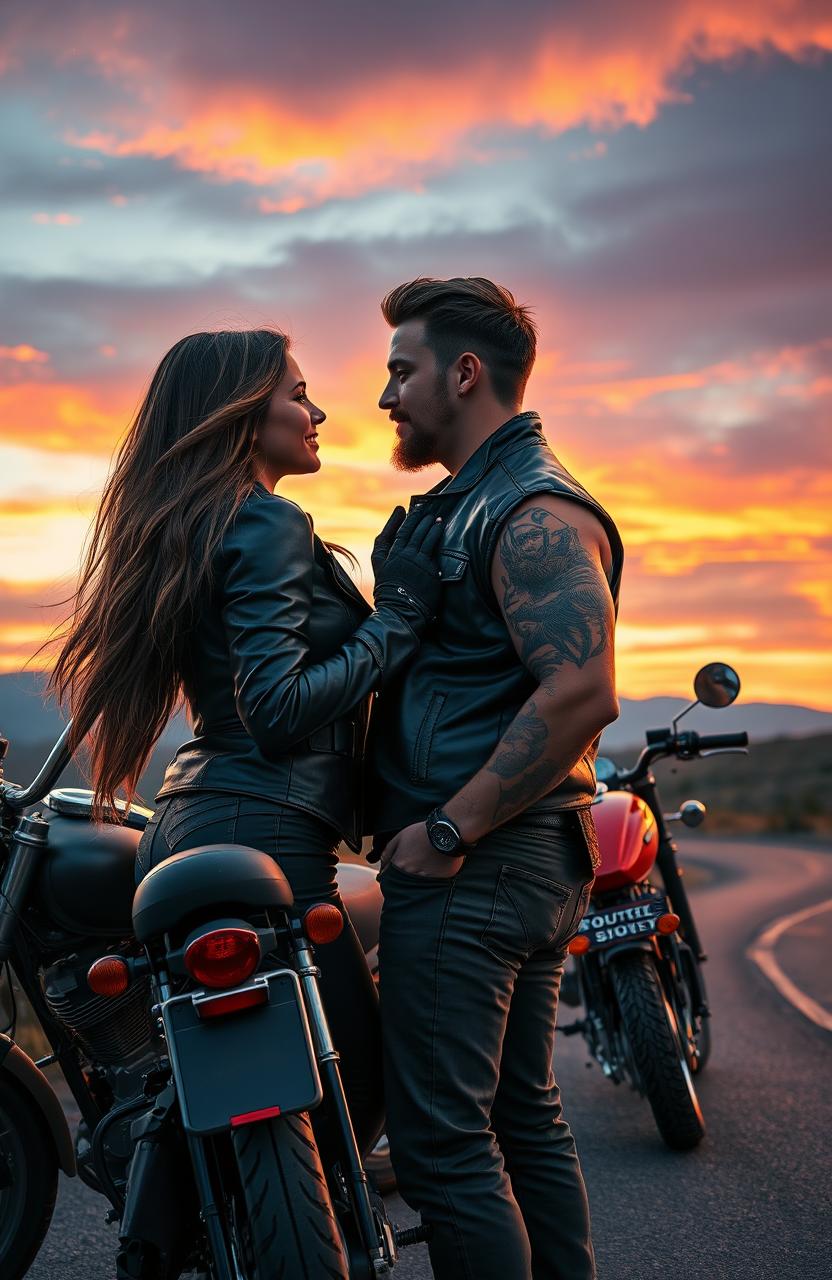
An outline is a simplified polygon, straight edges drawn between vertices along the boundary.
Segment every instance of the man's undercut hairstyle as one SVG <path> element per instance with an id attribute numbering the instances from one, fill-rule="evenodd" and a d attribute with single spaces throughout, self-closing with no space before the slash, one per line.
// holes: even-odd
<path id="1" fill-rule="evenodd" d="M 465 350 L 476 354 L 488 371 L 495 396 L 507 406 L 521 400 L 536 354 L 537 330 L 529 309 L 519 304 L 508 290 L 483 277 L 456 278 L 441 280 L 423 277 L 398 286 L 383 299 L 381 307 L 385 320 L 394 328 L 415 318 L 425 322 L 425 339 L 441 367 L 446 370 Z"/>

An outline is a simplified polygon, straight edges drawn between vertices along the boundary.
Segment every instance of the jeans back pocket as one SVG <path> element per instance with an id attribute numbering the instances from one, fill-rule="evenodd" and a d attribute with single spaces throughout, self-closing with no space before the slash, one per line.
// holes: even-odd
<path id="1" fill-rule="evenodd" d="M 496 958 L 513 967 L 519 966 L 535 952 L 554 943 L 563 923 L 564 912 L 574 892 L 571 888 L 521 868 L 502 865 L 497 883 L 490 920 L 481 937 L 482 943 Z"/>

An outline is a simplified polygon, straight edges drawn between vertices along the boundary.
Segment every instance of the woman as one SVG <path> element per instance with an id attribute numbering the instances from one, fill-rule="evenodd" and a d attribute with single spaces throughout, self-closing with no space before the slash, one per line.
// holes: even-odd
<path id="1" fill-rule="evenodd" d="M 360 848 L 360 770 L 370 694 L 411 658 L 438 600 L 439 574 L 433 556 L 441 528 L 398 507 L 375 544 L 375 610 L 371 610 L 301 509 L 272 492 L 283 476 L 319 471 L 317 435 L 326 415 L 312 403 L 285 334 L 270 330 L 194 334 L 181 340 L 163 358 L 117 458 L 103 495 L 68 629 L 51 681 L 60 696 L 70 693 L 74 746 L 89 734 L 93 783 L 99 813 L 122 786 L 130 799 L 155 742 L 182 696 L 195 730 L 167 768 L 156 811 L 139 845 L 137 876 L 182 849 L 225 840 L 252 846 L 278 857 L 301 909 L 315 901 L 340 901 L 335 879 L 339 841 Z M 366 1151 L 377 1139 L 382 1109 L 376 993 L 358 940 L 348 921 L 340 939 L 321 952 L 322 986 L 360 1143 Z"/>

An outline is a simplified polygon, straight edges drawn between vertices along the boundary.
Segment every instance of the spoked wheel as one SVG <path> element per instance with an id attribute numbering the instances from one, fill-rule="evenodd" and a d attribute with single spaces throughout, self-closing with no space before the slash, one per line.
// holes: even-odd
<path id="1" fill-rule="evenodd" d="M 705 1133 L 704 1120 L 674 1015 L 661 986 L 652 955 L 641 951 L 620 954 L 609 963 L 612 981 L 634 1065 L 643 1091 L 650 1105 L 663 1140 L 674 1150 L 688 1150 L 698 1145 Z"/>
<path id="2" fill-rule="evenodd" d="M 275 1276 L 293 1280 L 349 1280 L 349 1267 L 309 1118 L 305 1113 L 248 1125 L 233 1131 L 232 1140 L 239 1179 L 242 1204 L 236 1216 L 235 1243 L 247 1280 L 275 1280 Z"/>
<path id="3" fill-rule="evenodd" d="M 52 1138 L 29 1096 L 5 1071 L 0 1076 L 0 1275 L 6 1280 L 18 1280 L 26 1274 L 39 1249 L 50 1224 L 57 1194 L 58 1166 Z"/>

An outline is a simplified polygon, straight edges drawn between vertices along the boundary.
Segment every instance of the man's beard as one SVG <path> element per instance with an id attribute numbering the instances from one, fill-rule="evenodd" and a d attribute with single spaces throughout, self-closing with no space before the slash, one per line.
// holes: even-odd
<path id="1" fill-rule="evenodd" d="M 416 429 L 412 424 L 407 423 L 406 434 L 397 438 L 391 457 L 392 465 L 397 469 L 403 471 L 417 471 L 429 466 L 438 461 L 437 452 L 438 441 L 436 435 Z"/>
<path id="2" fill-rule="evenodd" d="M 410 420 L 406 425 L 405 434 L 397 438 L 391 457 L 392 464 L 396 469 L 404 471 L 418 471 L 440 461 L 439 452 L 443 429 L 447 430 L 450 423 L 450 401 L 444 381 L 437 381 L 434 402 L 426 408 L 425 413 L 432 421 L 433 429 L 416 428 Z"/>

